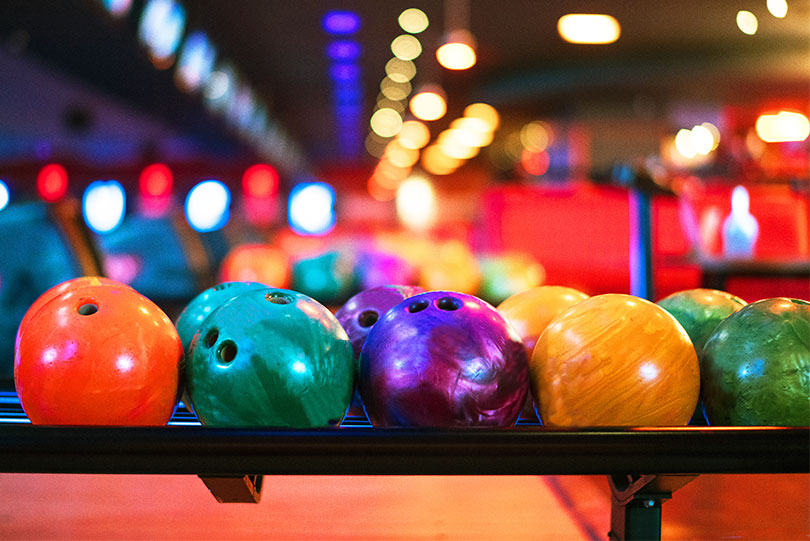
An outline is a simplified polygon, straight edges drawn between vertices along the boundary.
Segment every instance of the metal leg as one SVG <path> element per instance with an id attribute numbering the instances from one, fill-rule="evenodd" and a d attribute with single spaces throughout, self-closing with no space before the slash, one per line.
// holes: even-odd
<path id="1" fill-rule="evenodd" d="M 657 476 L 653 475 L 631 476 L 614 475 L 608 477 L 611 490 L 611 529 L 608 535 L 611 540 L 661 540 L 662 503 L 671 498 L 673 492 L 698 476 L 694 475 L 669 475 Z"/>
<path id="2" fill-rule="evenodd" d="M 203 476 L 199 476 L 219 503 L 256 503 L 260 502 L 263 479 L 263 475 L 223 476 Z"/>

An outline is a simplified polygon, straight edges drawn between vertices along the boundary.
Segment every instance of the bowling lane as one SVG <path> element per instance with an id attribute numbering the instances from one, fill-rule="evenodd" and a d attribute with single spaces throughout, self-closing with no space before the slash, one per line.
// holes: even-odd
<path id="1" fill-rule="evenodd" d="M 603 476 L 446 476 L 288 476 L 266 477 L 261 504 L 218 504 L 196 477 L 187 476 L 51 475 L 0 474 L 0 498 L 16 503 L 0 511 L 0 539 L 165 539 L 382 540 L 440 539 L 445 540 L 554 540 L 606 539 L 610 517 L 608 484 Z M 781 475 L 702 475 L 676 492 L 663 507 L 662 539 L 730 539 L 782 540 L 807 538 L 810 533 L 810 474 Z"/>
<path id="2" fill-rule="evenodd" d="M 232 539 L 319 540 L 402 540 L 425 539 L 462 540 L 572 540 L 592 538 L 593 524 L 583 528 L 583 518 L 570 513 L 557 491 L 544 478 L 531 476 L 485 477 L 459 476 L 380 476 L 358 477 L 334 476 L 288 476 L 266 477 L 260 504 L 218 504 L 198 478 L 185 476 L 33 475 L 0 475 L 0 498 L 16 503 L 0 512 L 0 539 Z M 609 502 L 600 500 L 597 532 L 608 532 Z"/>

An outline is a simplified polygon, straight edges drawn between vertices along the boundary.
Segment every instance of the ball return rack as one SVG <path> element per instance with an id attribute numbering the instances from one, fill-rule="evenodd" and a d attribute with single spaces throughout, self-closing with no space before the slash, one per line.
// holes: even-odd
<path id="1" fill-rule="evenodd" d="M 154 428 L 116 427 L 59 427 L 0 422 L 0 471 L 10 473 L 197 474 L 219 502 L 259 502 L 264 475 L 606 475 L 612 492 L 612 505 L 610 539 L 660 539 L 663 504 L 674 492 L 700 474 L 810 473 L 810 427 L 687 427 L 677 428 L 553 429 L 540 426 L 521 426 L 505 429 L 391 429 L 359 427 L 312 429 L 236 429 L 195 426 L 173 426 Z"/>

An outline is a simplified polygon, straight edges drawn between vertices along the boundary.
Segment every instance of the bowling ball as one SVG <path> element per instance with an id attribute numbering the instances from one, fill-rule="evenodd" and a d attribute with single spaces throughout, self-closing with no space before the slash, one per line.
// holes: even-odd
<path id="1" fill-rule="evenodd" d="M 246 291 L 216 308 L 204 321 L 192 341 L 186 372 L 187 387 L 194 410 L 202 423 L 209 426 L 277 426 L 307 428 L 339 424 L 349 406 L 354 382 L 354 362 L 351 345 L 345 332 L 331 312 L 310 297 L 290 290 L 270 288 Z"/>
<path id="2" fill-rule="evenodd" d="M 495 255 L 483 255 L 478 257 L 478 264 L 481 271 L 481 281 L 479 285 L 479 296 L 483 299 L 494 304 L 500 303 L 509 297 L 525 290 L 539 286 L 545 281 L 545 269 L 534 257 L 527 253 L 515 252 L 508 252 Z"/>
<path id="3" fill-rule="evenodd" d="M 676 292 L 658 301 L 658 305 L 663 307 L 679 321 L 689 335 L 701 363 L 703 346 L 718 324 L 729 315 L 737 311 L 747 304 L 743 299 L 726 292 L 717 290 L 697 288 Z M 689 424 L 706 425 L 701 399 L 698 404 Z"/>
<path id="4" fill-rule="evenodd" d="M 317 256 L 301 259 L 292 266 L 292 288 L 322 303 L 333 304 L 343 303 L 350 295 L 355 286 L 354 265 L 353 257 L 337 251 L 332 251 Z"/>
<path id="5" fill-rule="evenodd" d="M 544 425 L 573 427 L 596 426 L 667 426 L 686 425 L 695 409 L 699 393 L 700 377 L 697 356 L 685 330 L 666 310 L 644 299 L 624 294 L 605 294 L 591 297 L 575 304 L 554 318 L 541 335 L 535 347 L 530 363 L 532 391 L 541 421 Z"/>
<path id="6" fill-rule="evenodd" d="M 375 250 L 365 250 L 359 254 L 355 268 L 358 287 L 362 290 L 370 289 L 391 284 L 407 284 L 416 281 L 416 269 L 406 260 L 398 255 Z"/>
<path id="7" fill-rule="evenodd" d="M 528 356 L 530 359 L 537 340 L 550 321 L 558 314 L 580 301 L 588 298 L 588 295 L 578 290 L 569 287 L 548 285 L 526 289 L 507 298 L 497 308 L 515 328 L 523 341 Z"/>
<path id="8" fill-rule="evenodd" d="M 259 282 L 273 287 L 282 288 L 288 287 L 290 276 L 290 258 L 283 250 L 266 244 L 242 244 L 231 249 L 220 264 L 220 282 Z"/>
<path id="9" fill-rule="evenodd" d="M 106 285 L 118 287 L 131 288 L 128 285 L 108 278 L 97 276 L 83 276 L 65 281 L 52 287 L 41 294 L 29 308 L 26 312 L 18 327 L 15 339 L 15 351 L 17 348 L 21 333 L 30 318 L 39 311 L 39 309 L 52 299 L 69 290 L 88 285 Z"/>
<path id="10" fill-rule="evenodd" d="M 720 322 L 705 344 L 702 354 L 702 395 L 707 421 L 712 425 L 759 425 L 810 426 L 810 301 L 785 298 L 771 298 L 757 301 L 747 305 Z"/>
<path id="11" fill-rule="evenodd" d="M 360 353 L 367 336 L 373 326 L 389 309 L 412 296 L 424 292 L 424 289 L 418 286 L 396 285 L 385 285 L 364 290 L 350 298 L 343 306 L 336 311 L 335 315 L 347 334 L 351 342 L 355 357 L 359 359 Z"/>
<path id="12" fill-rule="evenodd" d="M 656 303 L 674 316 L 687 332 L 699 356 L 706 341 L 721 321 L 747 304 L 744 300 L 727 292 L 718 290 L 697 288 L 679 291 L 660 300 Z"/>
<path id="13" fill-rule="evenodd" d="M 447 291 L 434 291 L 413 296 L 392 307 L 372 328 L 361 351 L 359 389 L 367 415 L 374 426 L 458 427 L 463 426 L 510 426 L 516 422 L 528 390 L 528 369 L 525 351 L 517 333 L 504 317 L 489 304 L 471 295 Z"/>
<path id="14" fill-rule="evenodd" d="M 452 290 L 467 294 L 472 294 L 476 292 L 479 286 L 481 279 L 480 271 L 477 260 L 467 244 L 456 240 L 451 240 L 440 244 L 434 248 L 426 255 L 426 259 L 422 262 L 419 274 L 419 284 L 427 290 Z"/>
<path id="15" fill-rule="evenodd" d="M 164 425 L 170 419 L 177 401 L 182 345 L 173 323 L 154 303 L 131 288 L 100 284 L 81 286 L 63 291 L 41 306 L 28 320 L 21 334 L 15 363 L 15 384 L 23 408 L 33 424 L 86 425 Z"/>
<path id="16" fill-rule="evenodd" d="M 250 290 L 265 289 L 269 287 L 261 283 L 260 282 L 223 282 L 205 290 L 192 299 L 185 307 L 178 317 L 176 327 L 183 346 L 184 352 L 188 355 L 191 342 L 196 332 L 207 316 L 211 314 L 216 308 L 240 294 Z"/>

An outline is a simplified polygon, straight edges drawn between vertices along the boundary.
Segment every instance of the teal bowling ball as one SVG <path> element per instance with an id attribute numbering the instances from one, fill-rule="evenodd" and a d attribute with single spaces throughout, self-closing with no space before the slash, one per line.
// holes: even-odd
<path id="1" fill-rule="evenodd" d="M 188 355 L 191 342 L 196 332 L 203 322 L 216 308 L 240 294 L 250 290 L 261 289 L 268 289 L 266 285 L 255 282 L 240 282 L 234 281 L 220 283 L 201 292 L 188 303 L 178 317 L 175 324 L 182 343 L 185 354 Z"/>
<path id="2" fill-rule="evenodd" d="M 751 303 L 724 319 L 717 327 L 704 346 L 701 361 L 701 392 L 707 421 L 710 425 L 779 426 L 810 426 L 810 301 L 784 298 L 770 298 Z"/>
<path id="3" fill-rule="evenodd" d="M 311 297 L 289 290 L 268 288 L 248 291 L 231 299 L 213 311 L 204 321 L 192 342 L 186 369 L 186 381 L 192 405 L 202 424 L 208 426 L 233 427 L 286 427 L 305 428 L 338 425 L 349 406 L 354 384 L 354 356 L 348 336 L 332 313 Z"/>
<path id="4" fill-rule="evenodd" d="M 747 304 L 743 299 L 725 291 L 710 289 L 696 288 L 676 292 L 660 300 L 656 303 L 676 318 L 686 331 L 699 355 L 707 339 L 711 336 L 718 324 L 731 314 L 738 311 Z"/>

